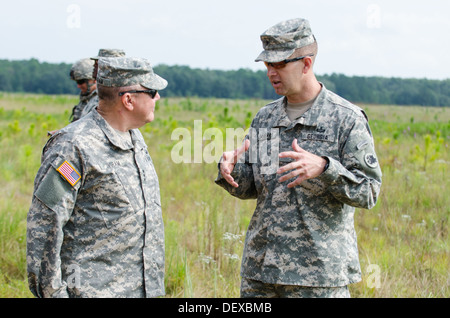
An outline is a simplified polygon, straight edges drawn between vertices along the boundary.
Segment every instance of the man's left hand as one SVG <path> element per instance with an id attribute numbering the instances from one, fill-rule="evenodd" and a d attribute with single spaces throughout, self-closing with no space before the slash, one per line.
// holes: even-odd
<path id="1" fill-rule="evenodd" d="M 292 147 L 293 151 L 288 151 L 280 153 L 279 156 L 281 158 L 290 158 L 294 160 L 294 161 L 282 167 L 277 170 L 277 174 L 281 174 L 291 170 L 293 170 L 279 178 L 279 182 L 283 182 L 292 178 L 297 177 L 295 180 L 287 185 L 288 189 L 298 185 L 305 180 L 314 178 L 320 175 L 324 170 L 327 161 L 323 158 L 302 149 L 298 144 L 295 138 L 292 143 Z"/>

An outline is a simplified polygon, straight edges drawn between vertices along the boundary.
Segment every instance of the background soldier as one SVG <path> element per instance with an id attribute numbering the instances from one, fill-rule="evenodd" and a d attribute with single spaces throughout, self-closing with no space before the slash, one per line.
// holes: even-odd
<path id="1" fill-rule="evenodd" d="M 151 65 L 147 60 L 134 58 L 116 58 L 112 59 L 100 59 L 98 80 L 99 106 L 83 118 L 56 132 L 48 141 L 43 151 L 42 163 L 35 180 L 33 197 L 27 220 L 27 267 L 30 291 L 37 297 L 152 297 L 164 294 L 164 235 L 158 178 L 143 138 L 138 128 L 154 120 L 155 103 L 160 97 L 158 91 L 167 87 L 167 82 L 153 72 Z"/>
<path id="2" fill-rule="evenodd" d="M 79 103 L 73 107 L 72 114 L 69 121 L 73 122 L 81 118 L 81 114 L 88 103 L 92 98 L 96 98 L 97 94 L 96 87 L 96 81 L 93 75 L 94 65 L 94 61 L 88 58 L 77 61 L 71 68 L 70 73 L 70 78 L 76 82 L 78 87 L 80 90 L 80 99 Z"/>
<path id="3" fill-rule="evenodd" d="M 381 186 L 381 172 L 375 153 L 373 140 L 366 116 L 361 109 L 326 89 L 323 84 L 317 81 L 312 68 L 317 54 L 317 43 L 308 23 L 305 19 L 293 19 L 275 25 L 261 35 L 264 50 L 255 61 L 264 61 L 267 68 L 267 75 L 277 94 L 285 96 L 261 108 L 252 122 L 250 133 L 241 147 L 234 151 L 224 153 L 216 182 L 234 196 L 244 199 L 257 198 L 256 209 L 248 227 L 243 255 L 241 271 L 242 278 L 241 297 L 350 297 L 347 285 L 362 280 L 353 218 L 355 207 L 370 208 L 375 205 Z M 268 151 L 267 144 L 273 146 Z"/>
<path id="4" fill-rule="evenodd" d="M 97 76 L 98 66 L 98 59 L 101 57 L 121 57 L 125 56 L 125 52 L 123 50 L 117 49 L 100 49 L 97 56 L 90 58 L 94 61 L 93 72 L 93 77 L 95 80 Z M 91 98 L 83 109 L 81 113 L 80 117 L 82 117 L 86 115 L 96 107 L 97 107 L 99 102 L 98 96 L 97 94 Z"/>

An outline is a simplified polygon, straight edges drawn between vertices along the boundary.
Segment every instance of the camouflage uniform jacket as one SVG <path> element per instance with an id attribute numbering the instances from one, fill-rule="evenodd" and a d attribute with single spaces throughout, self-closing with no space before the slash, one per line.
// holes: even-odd
<path id="1" fill-rule="evenodd" d="M 72 112 L 70 119 L 71 123 L 72 122 L 79 120 L 82 116 L 84 112 L 85 115 L 86 113 L 84 110 L 85 108 L 89 103 L 92 99 L 96 99 L 98 105 L 98 98 L 97 91 L 95 88 L 90 94 L 85 96 L 80 94 L 80 100 L 78 104 L 73 107 Z"/>
<path id="2" fill-rule="evenodd" d="M 141 133 L 136 129 L 131 130 L 131 142 L 120 137 L 97 112 L 93 111 L 82 119 L 63 128 L 50 138 L 43 151 L 42 163 L 35 180 L 35 189 L 27 220 L 27 260 L 29 285 L 33 294 L 38 297 L 152 297 L 164 295 L 164 234 L 158 178 Z M 60 167 L 69 169 L 63 172 Z"/>
<path id="3" fill-rule="evenodd" d="M 98 106 L 99 102 L 99 99 L 97 93 L 93 96 L 93 97 L 89 99 L 85 106 L 82 110 L 80 115 L 80 119 L 81 118 L 85 116 Z M 94 91 L 97 92 L 97 90 Z"/>
<path id="4" fill-rule="evenodd" d="M 231 175 L 239 185 L 238 189 L 231 187 L 219 173 L 216 182 L 234 196 L 243 199 L 257 199 L 256 207 L 247 231 L 240 274 L 247 278 L 275 284 L 297 285 L 321 287 L 343 286 L 360 280 L 361 276 L 354 222 L 355 207 L 370 208 L 375 205 L 381 184 L 381 173 L 374 149 L 373 139 L 365 115 L 361 109 L 322 87 L 320 94 L 310 109 L 299 118 L 291 122 L 285 112 L 286 98 L 281 98 L 267 105 L 258 112 L 252 123 L 249 135 L 251 145 L 245 156 L 245 162 L 238 162 Z M 281 177 L 275 173 L 278 168 L 293 159 L 278 158 L 278 153 L 292 149 L 293 138 L 297 138 L 299 146 L 305 150 L 328 158 L 329 166 L 320 176 L 305 181 L 293 188 L 287 188 L 288 181 L 281 183 L 277 180 Z M 275 162 L 274 170 L 269 168 Z"/>

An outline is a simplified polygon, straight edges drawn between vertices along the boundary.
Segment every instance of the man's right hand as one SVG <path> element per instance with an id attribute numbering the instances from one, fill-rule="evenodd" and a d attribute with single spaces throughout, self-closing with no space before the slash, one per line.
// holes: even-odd
<path id="1" fill-rule="evenodd" d="M 241 156 L 249 149 L 250 145 L 250 140 L 246 139 L 245 140 L 241 147 L 238 148 L 233 151 L 223 152 L 222 159 L 220 163 L 220 173 L 229 184 L 237 188 L 239 185 L 235 182 L 233 177 L 231 175 L 235 165 L 238 161 Z"/>

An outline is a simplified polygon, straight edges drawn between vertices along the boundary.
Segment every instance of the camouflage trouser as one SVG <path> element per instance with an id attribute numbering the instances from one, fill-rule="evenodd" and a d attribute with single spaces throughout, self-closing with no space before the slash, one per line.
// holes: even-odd
<path id="1" fill-rule="evenodd" d="M 350 298 L 350 294 L 347 286 L 337 287 L 313 287 L 290 285 L 269 284 L 260 281 L 242 278 L 241 287 L 241 297 L 244 298 Z"/>

